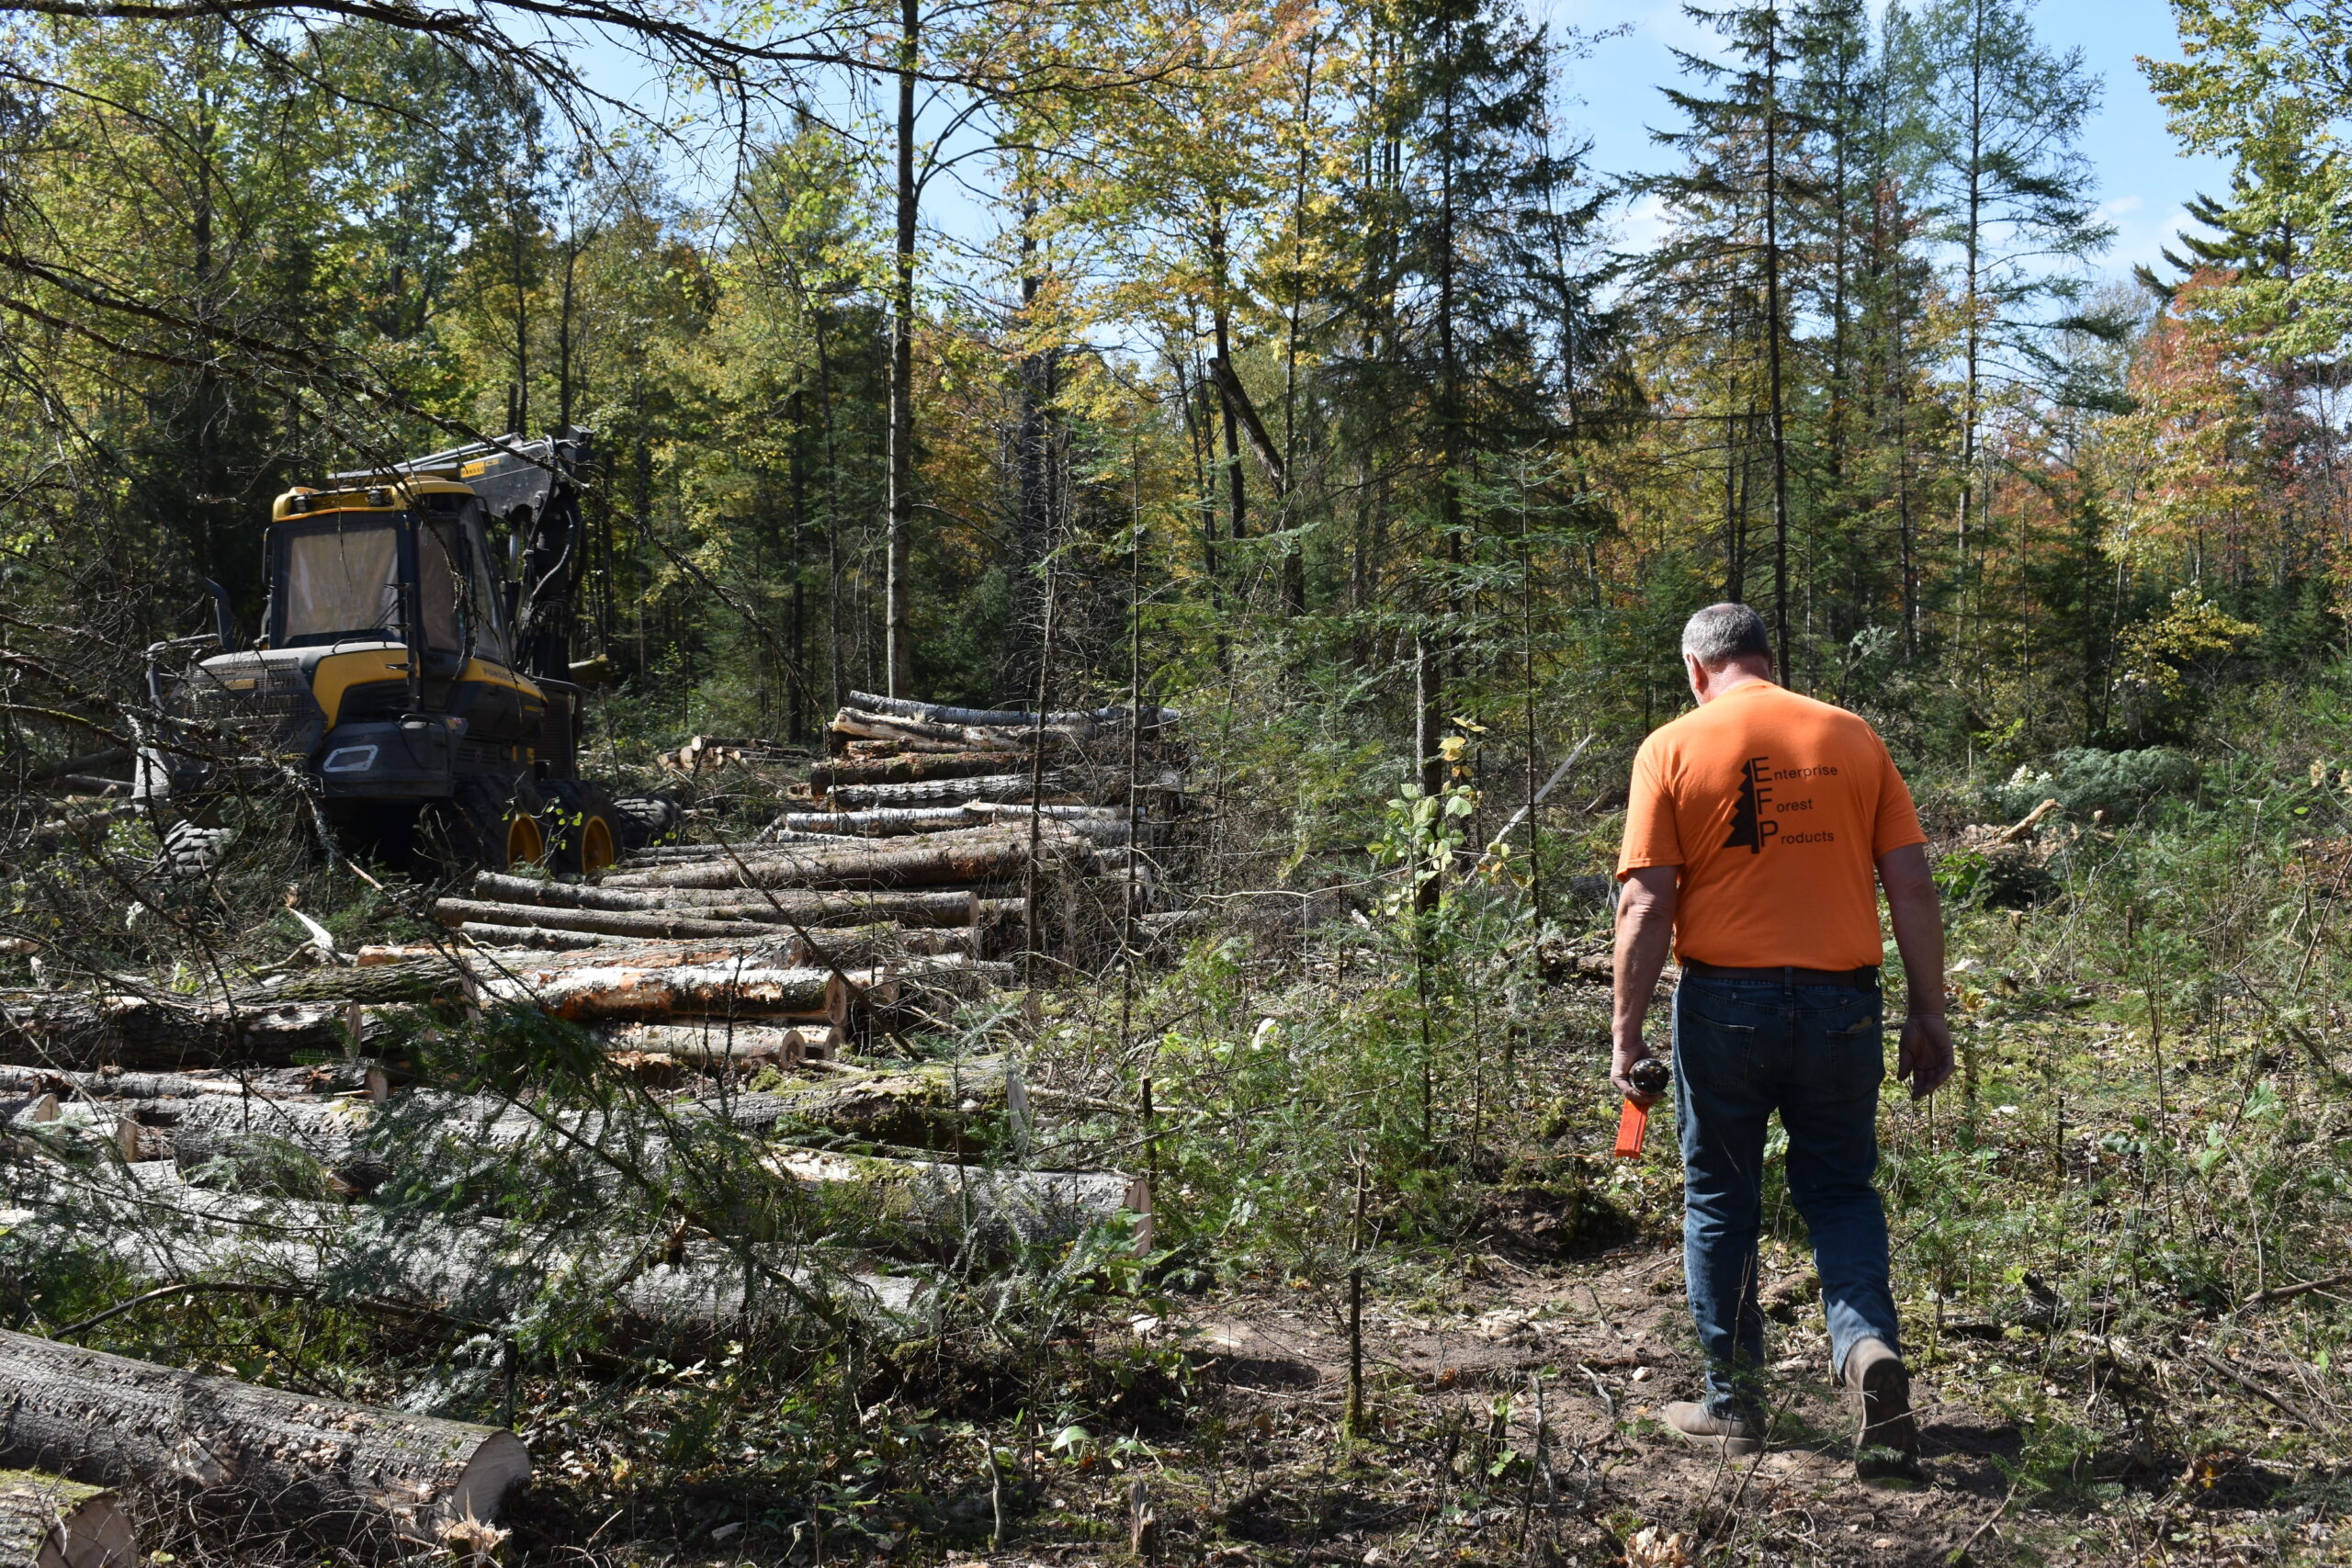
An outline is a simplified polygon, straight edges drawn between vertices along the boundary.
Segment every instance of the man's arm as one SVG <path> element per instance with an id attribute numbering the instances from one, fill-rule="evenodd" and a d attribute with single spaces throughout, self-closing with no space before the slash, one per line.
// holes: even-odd
<path id="1" fill-rule="evenodd" d="M 1953 1048 L 1945 1012 L 1945 948 L 1940 907 L 1924 846 L 1916 844 L 1892 850 L 1878 859 L 1877 869 L 1884 890 L 1895 939 L 1905 973 L 1906 1011 L 1898 1048 L 1897 1077 L 1908 1079 L 1915 1100 L 1932 1093 L 1953 1074 Z"/>
<path id="2" fill-rule="evenodd" d="M 1631 871 L 1622 883 L 1615 921 L 1611 1082 L 1629 1099 L 1645 1108 L 1659 1097 L 1635 1093 L 1626 1078 L 1633 1066 L 1652 1055 L 1643 1042 L 1643 1029 L 1656 985 L 1670 951 L 1678 897 L 1679 866 L 1648 866 Z"/>

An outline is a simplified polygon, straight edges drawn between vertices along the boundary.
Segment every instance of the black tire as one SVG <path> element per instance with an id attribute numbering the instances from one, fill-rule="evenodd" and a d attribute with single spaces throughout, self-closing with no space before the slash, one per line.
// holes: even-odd
<path id="1" fill-rule="evenodd" d="M 617 859 L 624 846 L 625 822 L 608 791 L 601 785 L 578 779 L 548 779 L 540 784 L 548 802 L 541 819 L 551 849 L 551 863 L 555 870 L 571 874 L 588 874 L 609 868 Z"/>
<path id="2" fill-rule="evenodd" d="M 626 852 L 670 840 L 684 824 L 684 810 L 673 801 L 662 795 L 619 796 L 613 801 L 621 832 L 620 845 Z"/>
<path id="3" fill-rule="evenodd" d="M 199 878 L 220 863 L 234 835 L 233 828 L 209 827 L 184 818 L 168 824 L 164 832 L 161 857 L 161 869 L 177 877 Z"/>

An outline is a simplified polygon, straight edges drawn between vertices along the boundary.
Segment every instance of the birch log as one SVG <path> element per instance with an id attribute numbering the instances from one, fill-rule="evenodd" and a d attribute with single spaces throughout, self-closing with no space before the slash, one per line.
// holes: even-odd
<path id="1" fill-rule="evenodd" d="M 0 1331 L 1 1459 L 103 1484 L 186 1483 L 204 1490 L 231 1489 L 277 1516 L 355 1536 L 387 1535 L 438 1546 L 445 1529 L 463 1520 L 494 1520 L 509 1493 L 530 1474 L 528 1452 L 511 1431 L 299 1395 Z"/>
<path id="2" fill-rule="evenodd" d="M 481 873 L 472 886 L 478 900 L 622 912 L 676 911 L 680 918 L 752 920 L 808 926 L 861 925 L 885 921 L 911 926 L 969 925 L 974 915 L 972 896 L 966 892 L 812 892 L 793 889 L 776 890 L 771 897 L 747 896 L 741 887 L 716 890 L 681 887 L 632 888 L 554 883 Z"/>
<path id="3" fill-rule="evenodd" d="M 638 887 L 728 888 L 768 886 L 835 889 L 886 888 L 993 882 L 1016 877 L 1025 869 L 1030 855 L 1026 838 L 992 827 L 967 835 L 946 835 L 907 848 L 854 848 L 789 856 L 767 856 L 716 865 L 682 866 L 609 877 L 605 885 Z M 1069 842 L 1066 835 L 1049 832 L 1044 841 L 1056 852 Z"/>
<path id="4" fill-rule="evenodd" d="M 110 1490 L 36 1471 L 0 1471 L 0 1568 L 136 1568 L 140 1561 L 134 1529 Z"/>

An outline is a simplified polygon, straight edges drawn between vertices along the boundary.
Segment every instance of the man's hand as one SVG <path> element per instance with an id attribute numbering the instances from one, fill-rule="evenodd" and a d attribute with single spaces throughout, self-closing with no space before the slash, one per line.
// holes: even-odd
<path id="1" fill-rule="evenodd" d="M 1659 1097 L 1636 1094 L 1626 1077 L 1634 1065 L 1652 1055 L 1642 1039 L 1650 1001 L 1671 946 L 1678 897 L 1679 866 L 1655 866 L 1634 869 L 1623 880 L 1618 899 L 1614 950 L 1611 1082 L 1628 1098 L 1646 1108 Z"/>
<path id="2" fill-rule="evenodd" d="M 1896 1077 L 1908 1081 L 1913 1100 L 1927 1098 L 1951 1077 L 1954 1069 L 1954 1051 L 1947 1020 L 1941 1014 L 1917 1014 L 1906 1018 L 1901 1030 Z"/>
<path id="3" fill-rule="evenodd" d="M 1643 1042 L 1637 1038 L 1628 1043 L 1621 1043 L 1613 1047 L 1611 1082 L 1629 1101 L 1646 1110 L 1663 1096 L 1641 1093 L 1632 1086 L 1630 1076 L 1633 1068 L 1640 1062 L 1650 1058 L 1653 1055 Z"/>

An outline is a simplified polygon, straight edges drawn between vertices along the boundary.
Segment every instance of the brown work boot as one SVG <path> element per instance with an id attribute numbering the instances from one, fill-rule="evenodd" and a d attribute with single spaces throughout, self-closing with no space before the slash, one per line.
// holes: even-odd
<path id="1" fill-rule="evenodd" d="M 1858 1394 L 1862 1413 L 1855 1450 L 1857 1475 L 1865 1478 L 1917 1475 L 1918 1447 L 1917 1425 L 1910 1406 L 1908 1373 L 1898 1355 L 1881 1339 L 1870 1337 L 1858 1341 L 1848 1353 L 1844 1370 L 1845 1384 Z"/>
<path id="2" fill-rule="evenodd" d="M 1668 1425 L 1683 1438 L 1696 1444 L 1716 1448 L 1727 1456 L 1739 1457 L 1756 1454 L 1763 1448 L 1764 1426 L 1760 1420 L 1736 1416 L 1728 1416 L 1713 1415 L 1702 1403 L 1679 1401 L 1667 1403 L 1661 1412 Z"/>

